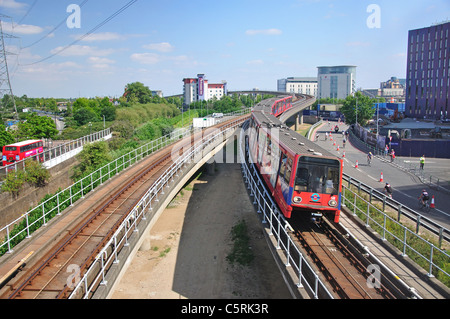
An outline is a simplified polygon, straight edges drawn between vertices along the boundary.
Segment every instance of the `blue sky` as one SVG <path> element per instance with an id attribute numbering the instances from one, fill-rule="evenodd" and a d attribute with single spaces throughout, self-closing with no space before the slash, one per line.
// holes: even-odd
<path id="1" fill-rule="evenodd" d="M 0 0 L 0 13 L 9 17 L 2 17 L 4 32 L 18 37 L 14 39 L 5 39 L 6 49 L 15 55 L 7 56 L 13 93 L 19 96 L 68 98 L 122 95 L 127 83 L 140 81 L 153 90 L 162 90 L 165 96 L 182 93 L 182 79 L 204 73 L 211 84 L 227 80 L 230 91 L 255 88 L 275 90 L 278 79 L 289 77 L 317 76 L 317 66 L 338 65 L 357 65 L 356 83 L 358 88 L 378 88 L 380 82 L 395 76 L 405 79 L 408 30 L 426 27 L 450 19 L 450 0 L 411 1 L 361 0 L 265 0 L 193 1 L 171 0 L 158 1 L 148 0 Z M 67 18 L 75 12 L 66 10 L 72 4 L 80 5 L 80 27 L 69 28 Z M 367 9 L 373 3 L 380 9 L 379 28 L 370 28 L 367 21 L 376 12 Z M 106 23 L 101 24 L 127 4 L 131 5 Z M 96 28 L 89 37 L 79 38 Z"/>

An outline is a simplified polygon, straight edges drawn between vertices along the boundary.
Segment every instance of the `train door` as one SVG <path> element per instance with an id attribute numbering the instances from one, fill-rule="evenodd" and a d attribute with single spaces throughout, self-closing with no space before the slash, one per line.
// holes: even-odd
<path id="1" fill-rule="evenodd" d="M 290 187 L 291 182 L 290 184 L 291 179 L 293 162 L 292 158 L 287 156 L 287 154 L 282 152 L 281 155 L 280 169 L 278 186 L 284 199 L 285 199 L 285 202 L 289 205 L 291 204 L 292 192 L 292 187 Z"/>

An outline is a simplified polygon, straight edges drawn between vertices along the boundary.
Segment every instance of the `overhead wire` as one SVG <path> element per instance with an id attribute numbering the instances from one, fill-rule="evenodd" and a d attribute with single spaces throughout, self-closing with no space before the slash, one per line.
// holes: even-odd
<path id="1" fill-rule="evenodd" d="M 52 54 L 42 59 L 32 63 L 28 64 L 22 64 L 22 66 L 26 66 L 33 65 L 43 62 L 63 52 L 69 48 L 90 35 L 106 24 L 120 14 L 131 6 L 139 0 L 133 0 L 131 1 L 130 1 L 125 5 L 110 16 L 92 29 L 68 45 L 59 50 L 59 51 Z M 87 2 L 89 0 L 84 0 L 83 4 Z"/>
<path id="2" fill-rule="evenodd" d="M 67 19 L 67 17 L 66 17 L 57 25 L 46 34 L 45 35 L 29 45 L 21 48 L 24 49 L 25 49 L 35 45 L 43 40 L 52 34 L 60 27 L 64 24 L 66 23 Z M 81 8 L 90 0 L 84 0 L 83 2 L 79 4 L 80 9 Z M 35 2 L 33 5 L 34 6 Z M 22 19 L 23 21 L 23 18 Z"/>

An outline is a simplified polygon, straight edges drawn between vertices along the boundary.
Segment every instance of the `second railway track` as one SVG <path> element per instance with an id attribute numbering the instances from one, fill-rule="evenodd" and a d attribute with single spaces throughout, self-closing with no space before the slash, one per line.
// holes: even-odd
<path id="1" fill-rule="evenodd" d="M 342 299 L 395 299 L 400 297 L 396 291 L 394 291 L 390 285 L 384 285 L 389 280 L 386 278 L 382 278 L 383 274 L 375 282 L 368 285 L 368 280 L 372 280 L 371 275 L 368 271 L 368 264 L 364 259 L 363 254 L 356 250 L 329 220 L 324 219 L 319 222 L 314 222 L 303 216 L 291 219 L 291 225 L 295 230 L 292 235 L 299 246 L 303 247 L 311 260 L 316 266 L 323 277 L 324 281 L 328 283 L 337 298 Z"/>
<path id="2" fill-rule="evenodd" d="M 50 248 L 22 270 L 18 276 L 8 284 L 8 290 L 4 290 L 0 298 L 5 299 L 41 299 L 68 298 L 73 289 L 76 278 L 83 275 L 123 221 L 152 185 L 173 163 L 173 154 L 180 154 L 205 137 L 201 132 L 190 136 L 180 141 L 168 146 L 149 156 L 141 162 L 138 169 L 124 179 L 100 200 L 85 213 L 83 218 L 72 225 L 67 225 L 59 239 L 52 243 Z M 224 129 L 229 125 L 229 121 L 221 124 L 217 129 Z M 71 276 L 70 270 L 76 269 L 77 276 Z"/>

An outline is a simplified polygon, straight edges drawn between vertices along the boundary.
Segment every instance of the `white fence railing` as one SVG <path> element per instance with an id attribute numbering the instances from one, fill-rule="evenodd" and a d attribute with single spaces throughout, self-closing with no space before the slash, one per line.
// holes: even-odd
<path id="1" fill-rule="evenodd" d="M 164 194 L 164 188 L 168 187 L 185 165 L 203 158 L 204 154 L 209 152 L 218 144 L 224 141 L 226 135 L 231 133 L 243 121 L 235 121 L 229 125 L 226 129 L 220 132 L 212 134 L 203 139 L 201 143 L 196 143 L 187 150 L 178 158 L 174 162 L 158 180 L 156 180 L 150 188 L 130 212 L 118 228 L 114 234 L 89 267 L 77 283 L 74 283 L 74 289 L 69 298 L 90 298 L 98 285 L 106 285 L 105 276 L 111 265 L 119 263 L 118 256 L 122 247 L 127 245 L 130 237 L 137 228 L 140 221 L 147 218 L 148 212 L 152 210 L 152 203 L 156 202 L 160 196 Z"/>
<path id="2" fill-rule="evenodd" d="M 23 215 L 10 223 L 0 228 L 0 234 L 5 237 L 4 241 L 0 243 L 0 256 L 6 252 L 11 253 L 13 247 L 26 238 L 29 238 L 35 230 L 44 225 L 55 216 L 59 216 L 67 207 L 72 206 L 78 199 L 83 198 L 88 193 L 120 172 L 131 165 L 157 150 L 174 142 L 186 136 L 191 133 L 189 129 L 179 129 L 169 134 L 159 138 L 144 145 L 120 157 L 95 171 L 87 176 L 82 178 L 67 188 L 59 192 L 47 199 L 39 205 L 23 214 Z"/>
<path id="3" fill-rule="evenodd" d="M 51 168 L 69 158 L 74 156 L 81 151 L 85 144 L 108 139 L 112 137 L 110 128 L 97 132 L 91 134 L 72 141 L 70 141 L 47 150 L 42 153 L 28 157 L 31 158 L 39 158 L 40 160 L 46 168 Z M 19 168 L 24 169 L 25 164 L 25 160 L 22 160 L 6 166 L 0 167 L 0 176 L 6 176 L 9 171 L 17 170 Z"/>

